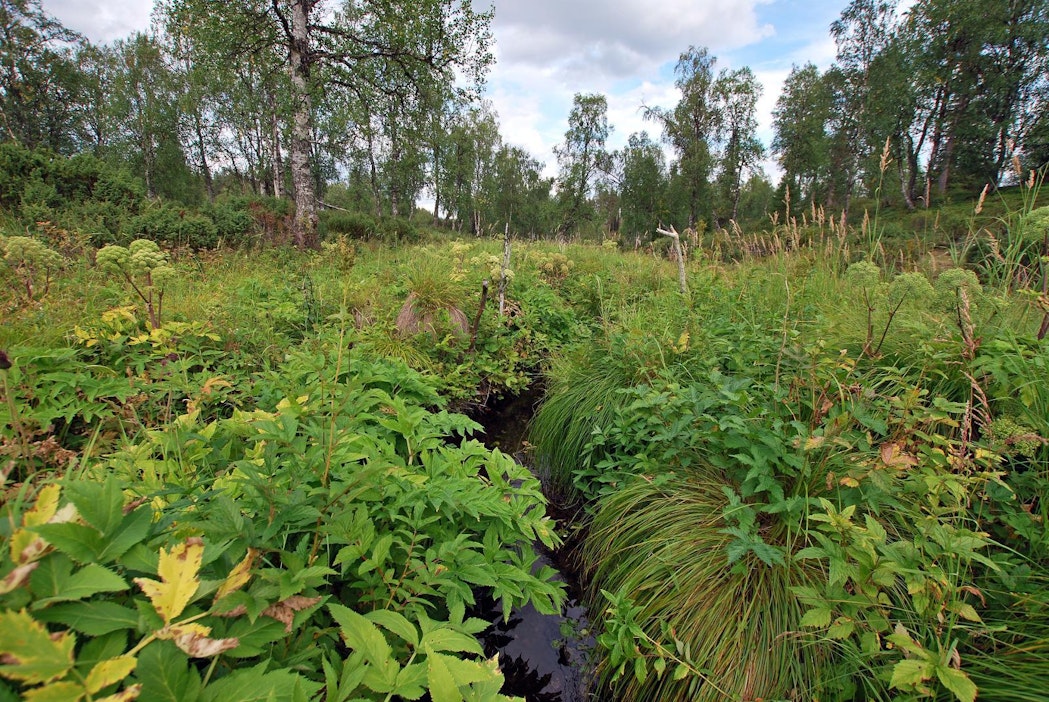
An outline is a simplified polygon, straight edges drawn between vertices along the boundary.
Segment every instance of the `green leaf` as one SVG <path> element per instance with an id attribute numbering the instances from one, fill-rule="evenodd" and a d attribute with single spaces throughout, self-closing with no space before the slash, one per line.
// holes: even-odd
<path id="1" fill-rule="evenodd" d="M 448 667 L 445 662 L 446 657 L 438 655 L 429 655 L 427 659 L 427 678 L 430 695 L 433 702 L 463 702 L 463 698 Z"/>
<path id="2" fill-rule="evenodd" d="M 415 627 L 409 620 L 399 613 L 391 610 L 376 610 L 363 615 L 368 619 L 376 623 L 395 634 L 415 648 L 419 647 L 419 640 L 418 633 Z"/>
<path id="3" fill-rule="evenodd" d="M 128 584 L 119 576 L 101 565 L 90 563 L 71 575 L 56 570 L 56 575 L 61 575 L 61 579 L 51 581 L 56 587 L 49 595 L 38 600 L 33 604 L 34 608 L 42 607 L 50 603 L 84 599 L 101 592 L 120 592 L 128 589 Z"/>
<path id="4" fill-rule="evenodd" d="M 483 648 L 475 638 L 448 628 L 439 628 L 426 634 L 421 641 L 421 647 L 428 651 L 452 651 L 473 653 L 479 655 L 483 655 Z"/>
<path id="5" fill-rule="evenodd" d="M 981 618 L 973 606 L 967 603 L 961 602 L 956 602 L 949 606 L 949 610 L 957 614 L 962 618 L 971 622 L 982 622 Z"/>
<path id="6" fill-rule="evenodd" d="M 252 668 L 239 670 L 207 686 L 200 698 L 202 702 L 296 702 L 305 693 L 306 697 L 312 697 L 322 686 L 286 669 L 264 672 L 268 664 L 264 662 Z"/>
<path id="7" fill-rule="evenodd" d="M 112 532 L 104 535 L 105 541 L 99 555 L 99 561 L 103 563 L 111 562 L 122 556 L 134 546 L 145 541 L 148 537 L 152 526 L 153 512 L 149 507 L 143 507 L 133 511 L 124 517 Z"/>
<path id="8" fill-rule="evenodd" d="M 59 604 L 35 613 L 36 618 L 45 622 L 62 624 L 79 632 L 92 636 L 99 636 L 121 629 L 135 629 L 138 624 L 138 613 L 131 609 L 111 602 L 80 602 Z"/>
<path id="9" fill-rule="evenodd" d="M 911 689 L 932 677 L 934 670 L 932 663 L 926 660 L 914 659 L 906 659 L 895 663 L 890 682 L 890 687 L 907 691 Z"/>
<path id="10" fill-rule="evenodd" d="M 820 628 L 829 626 L 832 618 L 832 611 L 828 608 L 818 607 L 809 610 L 804 614 L 800 622 L 800 626 L 807 626 Z"/>
<path id="11" fill-rule="evenodd" d="M 960 702 L 974 702 L 978 691 L 977 687 L 964 671 L 942 665 L 936 665 L 936 676 L 944 686 L 953 693 Z"/>
<path id="12" fill-rule="evenodd" d="M 855 628 L 854 622 L 844 617 L 839 617 L 827 631 L 827 635 L 830 639 L 839 640 L 843 640 L 851 636 Z"/>
<path id="13" fill-rule="evenodd" d="M 190 664 L 186 655 L 171 642 L 161 641 L 148 645 L 139 655 L 135 676 L 143 686 L 139 699 L 160 702 L 194 702 L 198 699 L 201 686 L 200 676 Z"/>
<path id="14" fill-rule="evenodd" d="M 685 678 L 690 673 L 688 666 L 682 663 L 676 666 L 672 676 L 674 681 L 679 681 Z"/>
<path id="15" fill-rule="evenodd" d="M 124 500 L 121 488 L 116 478 L 111 476 L 103 483 L 88 481 L 71 481 L 66 485 L 64 495 L 76 506 L 81 518 L 107 537 L 122 522 Z"/>
<path id="16" fill-rule="evenodd" d="M 100 554 L 104 547 L 102 536 L 98 531 L 89 526 L 71 522 L 69 523 L 43 524 L 32 528 L 38 534 L 60 551 L 68 555 L 75 560 L 82 563 L 98 562 Z"/>
<path id="17" fill-rule="evenodd" d="M 72 668 L 75 637 L 66 631 L 53 637 L 42 624 L 34 619 L 24 610 L 17 612 L 0 610 L 0 659 L 6 663 L 0 667 L 0 675 L 30 684 L 46 683 L 61 677 Z"/>
<path id="18" fill-rule="evenodd" d="M 647 671 L 644 657 L 640 657 L 634 658 L 634 674 L 637 681 L 643 684 L 647 676 Z"/>
<path id="19" fill-rule="evenodd" d="M 331 603 L 327 605 L 333 617 L 340 626 L 344 640 L 349 647 L 356 651 L 360 651 L 372 664 L 385 667 L 391 659 L 392 653 L 389 645 L 380 630 L 370 621 L 358 613 L 342 605 Z"/>

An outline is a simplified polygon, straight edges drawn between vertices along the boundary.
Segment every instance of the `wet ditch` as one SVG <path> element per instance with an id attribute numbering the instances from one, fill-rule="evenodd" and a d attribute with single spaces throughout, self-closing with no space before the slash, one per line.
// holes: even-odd
<path id="1" fill-rule="evenodd" d="M 503 622 L 501 608 L 490 598 L 481 599 L 474 614 L 493 623 L 480 637 L 487 656 L 499 654 L 500 665 L 505 677 L 504 694 L 522 697 L 528 702 L 581 702 L 590 699 L 592 652 L 595 644 L 590 628 L 590 620 L 583 602 L 579 564 L 575 554 L 579 538 L 565 538 L 565 544 L 553 552 L 538 542 L 533 546 L 539 556 L 536 567 L 549 566 L 559 571 L 557 578 L 565 583 L 568 596 L 563 612 L 558 615 L 543 615 L 530 605 L 512 610 L 509 621 Z M 486 428 L 480 439 L 490 448 L 497 448 L 535 472 L 532 458 L 525 441 L 528 425 L 542 396 L 541 388 L 533 386 L 520 395 L 503 400 L 473 417 Z M 548 513 L 557 523 L 559 534 L 574 534 L 575 513 L 562 507 L 557 496 L 548 494 Z"/>

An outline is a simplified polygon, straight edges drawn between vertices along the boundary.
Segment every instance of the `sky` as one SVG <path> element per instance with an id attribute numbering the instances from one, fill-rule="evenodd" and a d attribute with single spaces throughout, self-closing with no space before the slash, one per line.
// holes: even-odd
<path id="1" fill-rule="evenodd" d="M 493 24 L 495 64 L 487 80 L 486 96 L 497 112 L 504 141 L 526 149 L 546 165 L 546 175 L 556 175 L 555 146 L 563 140 L 575 93 L 600 93 L 607 96 L 609 124 L 614 128 L 607 145 L 611 149 L 621 148 L 632 133 L 647 130 L 654 140 L 659 138 L 658 125 L 643 120 L 641 106 L 672 108 L 680 97 L 674 85 L 674 67 L 680 54 L 691 46 L 704 47 L 718 59 L 716 69 L 750 67 L 764 88 L 758 107 L 759 137 L 767 147 L 773 138 L 772 113 L 783 82 L 793 66 L 811 61 L 823 70 L 834 60 L 835 48 L 828 29 L 847 3 L 840 0 L 495 0 L 496 16 Z M 107 43 L 148 28 L 152 4 L 147 0 L 42 0 L 43 9 L 96 43 Z M 762 164 L 767 174 L 775 180 L 779 172 L 772 157 Z"/>

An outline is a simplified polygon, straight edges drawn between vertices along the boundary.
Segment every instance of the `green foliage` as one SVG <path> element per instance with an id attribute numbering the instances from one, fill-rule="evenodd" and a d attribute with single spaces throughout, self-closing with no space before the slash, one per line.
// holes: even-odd
<path id="1" fill-rule="evenodd" d="M 215 222 L 202 214 L 198 214 L 173 205 L 164 205 L 149 209 L 129 221 L 128 228 L 136 236 L 170 246 L 186 246 L 192 248 L 212 248 L 219 242 L 219 233 Z M 224 222 L 225 227 L 237 227 L 238 223 Z"/>
<path id="2" fill-rule="evenodd" d="M 507 616 L 512 608 L 529 602 L 545 613 L 558 610 L 564 597 L 549 568 L 534 568 L 533 540 L 556 545 L 537 480 L 510 458 L 462 438 L 478 427 L 464 417 L 430 409 L 443 403 L 430 385 L 406 368 L 331 351 L 293 354 L 280 370 L 254 379 L 251 404 L 242 408 L 224 381 L 212 378 L 188 403 L 188 412 L 127 439 L 123 447 L 106 460 L 88 460 L 78 478 L 40 489 L 35 498 L 8 502 L 4 521 L 16 528 L 3 533 L 0 598 L 6 631 L 40 632 L 36 638 L 0 639 L 4 660 L 17 662 L 0 670 L 23 693 L 44 683 L 68 687 L 70 696 L 135 691 L 152 699 L 238 699 L 242 688 L 283 699 L 324 689 L 329 699 L 387 699 L 391 693 L 408 698 L 499 700 L 503 680 L 496 660 L 485 661 L 475 635 L 488 624 L 465 616 L 479 588 L 489 589 Z M 232 412 L 219 411 L 216 395 L 234 404 Z M 201 657 L 215 661 L 207 667 L 194 664 Z"/>

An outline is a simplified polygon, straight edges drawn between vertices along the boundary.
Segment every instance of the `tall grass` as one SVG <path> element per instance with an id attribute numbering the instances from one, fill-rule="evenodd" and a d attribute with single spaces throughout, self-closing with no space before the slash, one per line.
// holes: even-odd
<path id="1" fill-rule="evenodd" d="M 584 561 L 591 576 L 590 601 L 594 610 L 601 611 L 601 589 L 629 596 L 641 610 L 646 635 L 659 641 L 664 621 L 676 639 L 686 645 L 701 674 L 675 681 L 671 675 L 648 676 L 643 683 L 631 674 L 611 682 L 611 669 L 600 669 L 605 682 L 611 684 L 616 699 L 667 702 L 688 700 L 693 702 L 770 699 L 815 699 L 814 690 L 825 651 L 800 633 L 803 610 L 790 588 L 812 584 L 821 576 L 788 559 L 785 565 L 766 565 L 755 558 L 745 559 L 732 568 L 727 565 L 726 548 L 731 539 L 721 513 L 729 502 L 723 492 L 724 478 L 709 470 L 658 484 L 640 478 L 600 501 L 584 551 Z M 764 535 L 767 541 L 789 546 L 793 534 L 781 528 Z M 663 641 L 667 648 L 675 650 L 674 641 Z"/>

